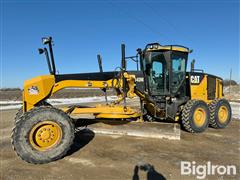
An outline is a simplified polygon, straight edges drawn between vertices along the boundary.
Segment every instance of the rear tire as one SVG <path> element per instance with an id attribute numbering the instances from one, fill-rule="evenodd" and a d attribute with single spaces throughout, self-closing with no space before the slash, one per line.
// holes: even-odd
<path id="1" fill-rule="evenodd" d="M 17 121 L 12 133 L 12 145 L 18 156 L 20 156 L 24 161 L 35 164 L 39 164 L 48 163 L 55 160 L 62 158 L 66 154 L 73 142 L 74 136 L 74 125 L 71 119 L 67 114 L 60 110 L 52 107 L 37 107 L 23 114 L 18 121 Z"/>
<path id="2" fill-rule="evenodd" d="M 207 105 L 204 101 L 198 100 L 189 100 L 184 106 L 182 113 L 182 124 L 185 130 L 192 133 L 199 133 L 205 131 L 208 126 L 209 122 L 210 115 L 209 110 Z"/>
<path id="3" fill-rule="evenodd" d="M 209 122 L 211 127 L 218 129 L 222 129 L 226 127 L 230 123 L 232 114 L 231 109 L 231 107 L 229 103 L 226 99 L 215 99 L 209 104 L 210 116 L 210 122 Z"/>

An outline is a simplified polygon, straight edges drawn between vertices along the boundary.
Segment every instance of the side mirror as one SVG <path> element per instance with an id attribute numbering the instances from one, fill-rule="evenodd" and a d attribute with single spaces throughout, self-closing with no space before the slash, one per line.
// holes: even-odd
<path id="1" fill-rule="evenodd" d="M 39 54 L 43 54 L 44 53 L 44 49 L 39 48 L 38 50 Z"/>
<path id="2" fill-rule="evenodd" d="M 139 48 L 135 51 L 137 51 L 137 54 L 141 55 L 142 54 L 142 50 L 143 49 Z"/>

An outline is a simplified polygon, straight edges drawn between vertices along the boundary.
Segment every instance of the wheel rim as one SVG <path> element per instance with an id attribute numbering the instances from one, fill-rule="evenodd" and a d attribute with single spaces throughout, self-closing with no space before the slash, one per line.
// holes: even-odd
<path id="1" fill-rule="evenodd" d="M 220 106 L 218 113 L 218 118 L 221 123 L 225 123 L 227 121 L 228 117 L 228 109 L 224 106 Z"/>
<path id="2" fill-rule="evenodd" d="M 61 141 L 62 137 L 62 130 L 60 126 L 56 123 L 52 121 L 44 121 L 39 123 L 38 123 L 34 126 L 30 132 L 29 137 L 30 144 L 36 149 L 40 151 L 45 151 L 50 149 L 57 145 Z"/>
<path id="3" fill-rule="evenodd" d="M 194 113 L 194 121 L 195 125 L 199 127 L 203 126 L 206 120 L 206 113 L 204 109 L 202 108 L 197 108 Z"/>

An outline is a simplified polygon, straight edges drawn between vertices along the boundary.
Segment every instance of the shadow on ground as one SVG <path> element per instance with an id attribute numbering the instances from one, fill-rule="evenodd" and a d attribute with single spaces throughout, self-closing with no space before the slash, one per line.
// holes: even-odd
<path id="1" fill-rule="evenodd" d="M 149 180 L 166 180 L 166 178 L 160 173 L 156 171 L 153 165 L 149 164 L 138 164 L 140 165 L 136 165 L 134 169 L 134 173 L 132 179 L 133 180 L 140 180 L 139 176 L 138 172 L 139 174 L 139 170 L 146 172 L 146 179 Z"/>
<path id="2" fill-rule="evenodd" d="M 78 151 L 84 147 L 85 146 L 92 141 L 95 136 L 95 133 L 94 132 L 90 130 L 85 128 L 86 129 L 80 129 L 76 130 L 75 135 L 74 141 L 73 144 L 68 152 L 66 156 L 72 155 L 74 153 Z"/>
<path id="3" fill-rule="evenodd" d="M 75 136 L 73 144 L 70 149 L 66 155 L 67 156 L 69 156 L 73 154 L 81 149 L 85 146 L 92 141 L 95 136 L 95 133 L 91 130 L 87 128 L 87 126 L 98 123 L 102 123 L 110 125 L 122 125 L 130 122 L 128 121 L 112 121 L 101 119 L 96 120 L 83 118 L 77 118 L 79 119 L 74 119 L 75 123 Z"/>

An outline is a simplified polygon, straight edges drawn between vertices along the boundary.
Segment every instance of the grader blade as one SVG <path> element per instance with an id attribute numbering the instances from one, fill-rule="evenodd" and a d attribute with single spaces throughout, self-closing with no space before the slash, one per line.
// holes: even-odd
<path id="1" fill-rule="evenodd" d="M 149 122 L 125 122 L 121 122 L 117 123 L 116 121 L 112 122 L 106 121 L 107 122 L 102 122 L 89 125 L 88 128 L 94 132 L 94 133 L 102 135 L 121 136 L 130 136 L 142 138 L 148 138 L 163 139 L 176 140 L 180 140 L 180 125 L 176 123 L 169 123 Z"/>

